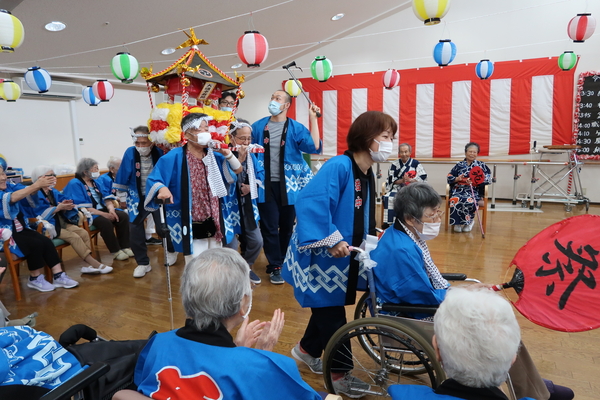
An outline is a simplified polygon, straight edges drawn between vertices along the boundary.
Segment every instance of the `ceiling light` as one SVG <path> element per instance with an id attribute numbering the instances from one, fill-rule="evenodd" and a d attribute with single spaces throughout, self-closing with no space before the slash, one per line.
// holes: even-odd
<path id="1" fill-rule="evenodd" d="M 163 55 L 168 55 L 172 54 L 177 50 L 173 48 L 167 48 L 161 51 L 162 56 Z"/>
<path id="2" fill-rule="evenodd" d="M 244 65 L 240 63 L 238 63 L 231 66 L 232 69 L 237 69 L 242 67 Z"/>
<path id="3" fill-rule="evenodd" d="M 52 32 L 56 32 L 64 30 L 66 28 L 66 24 L 62 22 L 58 21 L 53 21 L 45 25 L 45 29 Z"/>
<path id="4" fill-rule="evenodd" d="M 346 15 L 343 13 L 339 13 L 335 15 L 330 19 L 333 21 L 337 21 L 343 18 Z"/>

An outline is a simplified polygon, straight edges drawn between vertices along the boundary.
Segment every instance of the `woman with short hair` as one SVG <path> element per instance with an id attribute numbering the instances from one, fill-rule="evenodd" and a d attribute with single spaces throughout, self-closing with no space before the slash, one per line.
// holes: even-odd
<path id="1" fill-rule="evenodd" d="M 112 195 L 103 196 L 100 187 L 95 181 L 100 175 L 97 161 L 90 158 L 82 158 L 77 166 L 75 177 L 66 186 L 63 191 L 65 197 L 72 200 L 78 209 L 85 209 L 92 215 L 93 223 L 99 230 L 108 249 L 116 260 L 126 260 L 134 255 L 130 247 L 129 234 L 129 219 L 128 214 L 115 208 L 116 197 Z"/>

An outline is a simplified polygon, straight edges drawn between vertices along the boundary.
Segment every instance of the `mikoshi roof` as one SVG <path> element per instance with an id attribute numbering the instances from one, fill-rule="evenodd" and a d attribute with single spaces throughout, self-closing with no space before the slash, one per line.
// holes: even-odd
<path id="1" fill-rule="evenodd" d="M 183 32 L 188 36 L 188 40 L 176 48 L 178 49 L 190 46 L 188 51 L 170 66 L 159 72 L 153 73 L 152 69 L 143 68 L 140 73 L 147 82 L 164 85 L 167 80 L 173 76 L 177 76 L 184 72 L 186 76 L 193 77 L 202 80 L 221 84 L 223 91 L 235 89 L 245 80 L 243 75 L 234 79 L 228 76 L 211 62 L 199 49 L 198 45 L 202 44 L 209 45 L 205 40 L 196 38 L 193 28 L 190 28 L 190 34 Z"/>

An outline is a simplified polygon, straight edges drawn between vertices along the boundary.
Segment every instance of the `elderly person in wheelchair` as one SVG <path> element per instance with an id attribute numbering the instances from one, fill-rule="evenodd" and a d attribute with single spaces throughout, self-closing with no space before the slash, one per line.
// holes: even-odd
<path id="1" fill-rule="evenodd" d="M 181 281 L 181 292 L 183 304 L 188 318 L 183 328 L 153 336 L 140 355 L 136 368 L 134 379 L 138 392 L 129 390 L 118 392 L 113 400 L 156 398 L 189 399 L 195 398 L 226 399 L 295 399 L 320 400 L 321 396 L 302 380 L 295 363 L 292 359 L 271 351 L 278 340 L 284 324 L 284 316 L 280 310 L 276 310 L 270 322 L 248 321 L 252 303 L 252 291 L 248 265 L 237 251 L 226 248 L 208 249 L 186 264 Z M 263 385 L 255 379 L 260 376 L 268 377 L 268 384 Z M 235 338 L 229 332 L 241 324 Z"/>
<path id="2" fill-rule="evenodd" d="M 380 304 L 386 303 L 437 306 L 443 302 L 450 286 L 448 282 L 442 275 L 433 261 L 429 252 L 426 241 L 434 238 L 438 235 L 442 214 L 440 210 L 441 198 L 433 188 L 425 183 L 414 183 L 402 188 L 397 194 L 394 201 L 396 220 L 393 226 L 386 230 L 379 241 L 377 248 L 370 253 L 371 258 L 378 264 L 373 270 L 377 299 Z M 571 390 L 554 384 L 550 381 L 542 380 L 525 347 L 520 345 L 516 360 L 511 370 L 511 376 L 517 397 L 529 397 L 539 400 L 571 399 L 574 395 Z M 431 319 L 430 315 L 420 313 L 410 314 L 402 313 L 402 316 Z"/>

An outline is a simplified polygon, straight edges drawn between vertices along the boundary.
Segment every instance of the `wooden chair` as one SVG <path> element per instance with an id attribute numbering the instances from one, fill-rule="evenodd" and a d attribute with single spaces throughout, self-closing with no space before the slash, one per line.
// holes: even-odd
<path id="1" fill-rule="evenodd" d="M 82 216 L 83 222 L 83 228 L 87 231 L 89 236 L 90 236 L 91 252 L 96 255 L 96 256 L 98 260 L 100 256 L 99 253 L 97 246 L 98 246 L 98 236 L 100 232 L 98 228 L 93 225 L 89 225 L 88 219 L 84 216 Z"/>
<path id="2" fill-rule="evenodd" d="M 19 280 L 20 272 L 20 267 L 21 263 L 26 261 L 26 257 L 18 257 L 10 252 L 10 240 L 6 240 L 8 241 L 4 241 L 3 250 L 5 256 L 7 260 L 7 267 L 11 275 L 12 282 L 16 300 L 20 301 L 22 298 Z M 43 269 L 45 270 L 46 280 L 51 283 L 53 279 L 53 275 L 49 267 L 47 266 Z"/>
<path id="3" fill-rule="evenodd" d="M 483 199 L 479 201 L 479 208 L 483 230 L 484 235 L 486 231 L 487 218 L 488 194 L 488 185 L 483 185 L 483 189 L 479 188 L 475 189 L 479 191 L 480 195 Z M 445 208 L 445 230 L 448 230 L 450 225 L 450 195 L 451 187 L 448 183 L 446 187 Z"/>

